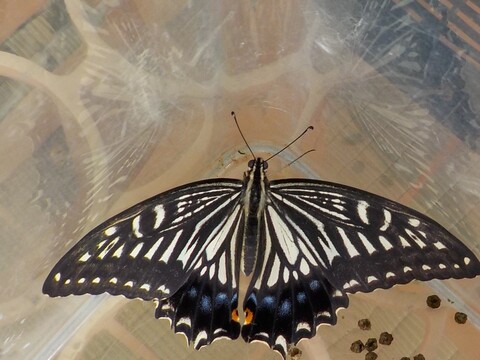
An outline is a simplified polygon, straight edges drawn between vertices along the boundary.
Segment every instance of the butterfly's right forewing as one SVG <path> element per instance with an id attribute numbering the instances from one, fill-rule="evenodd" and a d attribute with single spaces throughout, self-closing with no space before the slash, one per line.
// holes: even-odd
<path id="1" fill-rule="evenodd" d="M 170 297 L 187 282 L 192 273 L 205 269 L 218 275 L 221 267 L 223 276 L 232 277 L 240 259 L 231 256 L 234 246 L 230 244 L 229 232 L 231 227 L 235 227 L 241 218 L 240 203 L 242 184 L 241 180 L 220 179 L 199 182 L 176 188 L 146 200 L 128 209 L 92 230 L 67 253 L 55 266 L 44 283 L 43 292 L 51 296 L 109 293 L 113 295 L 123 295 L 128 298 L 159 299 Z"/>

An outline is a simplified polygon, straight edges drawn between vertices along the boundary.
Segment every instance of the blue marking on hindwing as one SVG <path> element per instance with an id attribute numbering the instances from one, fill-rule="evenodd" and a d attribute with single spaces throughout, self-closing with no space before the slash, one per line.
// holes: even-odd
<path id="1" fill-rule="evenodd" d="M 188 296 L 191 298 L 196 298 L 198 294 L 197 289 L 195 287 L 191 287 L 188 291 Z"/>
<path id="2" fill-rule="evenodd" d="M 318 280 L 314 280 L 310 282 L 310 289 L 313 291 L 318 290 L 320 288 L 320 284 Z"/>
<path id="3" fill-rule="evenodd" d="M 236 293 L 234 293 L 232 297 L 231 303 L 233 304 L 237 302 L 238 300 L 238 294 Z"/>
<path id="4" fill-rule="evenodd" d="M 306 303 L 307 298 L 305 293 L 303 292 L 299 292 L 297 295 L 297 301 L 301 304 Z"/>
<path id="5" fill-rule="evenodd" d="M 291 314 L 291 303 L 289 299 L 285 299 L 281 304 L 278 311 L 278 314 L 283 317 L 287 316 Z"/>
<path id="6" fill-rule="evenodd" d="M 200 310 L 205 313 L 206 313 L 212 312 L 212 299 L 208 296 L 205 295 L 204 297 L 203 295 L 200 301 Z"/>
<path id="7" fill-rule="evenodd" d="M 272 307 L 275 303 L 275 298 L 272 296 L 266 296 L 262 301 L 261 306 L 270 307 Z"/>
<path id="8" fill-rule="evenodd" d="M 215 308 L 219 308 L 227 304 L 228 304 L 228 297 L 226 293 L 220 293 L 216 295 L 215 300 Z"/>

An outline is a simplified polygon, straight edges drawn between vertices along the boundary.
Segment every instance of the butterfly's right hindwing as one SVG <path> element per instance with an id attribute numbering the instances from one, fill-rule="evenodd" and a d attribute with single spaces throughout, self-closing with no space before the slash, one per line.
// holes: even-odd
<path id="1" fill-rule="evenodd" d="M 128 209 L 95 228 L 74 246 L 55 266 L 44 283 L 43 292 L 51 296 L 109 293 L 113 295 L 123 295 L 129 298 L 141 298 L 145 300 L 169 298 L 188 281 L 190 276 L 196 278 L 203 275 L 201 271 L 213 272 L 209 277 L 221 275 L 230 279 L 235 276 L 234 271 L 240 257 L 232 258 L 232 250 L 236 245 L 230 244 L 230 228 L 235 228 L 240 220 L 242 212 L 239 205 L 242 187 L 242 182 L 238 180 L 216 179 L 189 184 L 166 192 L 146 200 Z"/>
<path id="2" fill-rule="evenodd" d="M 206 259 L 198 264 L 202 264 L 190 276 L 187 282 L 172 296 L 159 302 L 155 314 L 157 318 L 169 318 L 176 333 L 181 332 L 191 341 L 196 349 L 209 344 L 217 338 L 224 337 L 235 339 L 240 335 L 240 325 L 237 318 L 232 317 L 232 313 L 237 311 L 238 303 L 238 294 L 239 264 L 243 234 L 243 220 L 241 207 L 238 203 L 226 222 L 221 225 L 219 240 L 224 240 L 225 251 L 217 252 L 213 259 L 209 260 L 209 252 L 201 256 Z"/>

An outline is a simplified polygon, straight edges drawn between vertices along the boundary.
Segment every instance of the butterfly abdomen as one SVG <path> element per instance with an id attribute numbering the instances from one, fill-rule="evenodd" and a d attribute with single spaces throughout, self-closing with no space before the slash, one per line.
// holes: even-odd
<path id="1" fill-rule="evenodd" d="M 244 201 L 245 205 L 245 215 L 246 219 L 244 231 L 243 244 L 243 272 L 248 276 L 252 271 L 254 267 L 259 244 L 259 238 L 261 219 L 264 213 L 266 199 L 265 198 L 265 187 L 268 186 L 264 171 L 266 162 L 262 158 L 258 158 L 251 162 L 251 166 L 244 179 L 245 197 Z"/>

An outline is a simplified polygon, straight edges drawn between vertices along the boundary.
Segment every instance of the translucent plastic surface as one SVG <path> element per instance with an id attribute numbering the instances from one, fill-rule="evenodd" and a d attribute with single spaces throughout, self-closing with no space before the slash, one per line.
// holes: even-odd
<path id="1" fill-rule="evenodd" d="M 190 181 L 220 176 L 241 178 L 250 157 L 229 113 L 234 109 L 250 145 L 258 156 L 275 152 L 310 124 L 316 129 L 268 164 L 270 179 L 296 176 L 329 180 L 365 189 L 422 211 L 444 225 L 480 257 L 480 123 L 479 119 L 480 71 L 478 5 L 471 1 L 385 1 L 381 0 L 279 1 L 21 1 L 0 2 L 0 141 L 0 357 L 7 359 L 281 359 L 263 344 L 220 340 L 198 352 L 187 346 L 183 337 L 172 332 L 167 321 L 154 319 L 154 304 L 108 296 L 86 296 L 51 299 L 41 294 L 41 286 L 49 270 L 83 234 L 113 214 L 149 196 Z M 299 343 L 303 359 L 361 359 L 365 354 L 352 354 L 350 344 L 358 339 L 365 340 L 387 330 L 394 335 L 394 342 L 377 350 L 381 358 L 396 359 L 423 353 L 427 359 L 480 360 L 480 278 L 467 280 L 417 283 L 350 297 L 350 307 L 340 312 L 337 326 L 321 326 L 315 338 Z M 434 292 L 443 299 L 441 309 L 427 309 L 424 299 Z M 453 321 L 455 311 L 463 311 L 470 317 L 464 326 Z M 358 330 L 357 320 L 368 317 L 372 323 L 372 331 Z M 313 147 L 316 151 L 287 167 L 287 163 Z"/>

